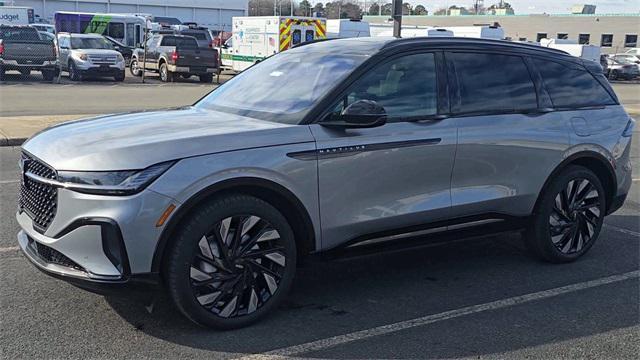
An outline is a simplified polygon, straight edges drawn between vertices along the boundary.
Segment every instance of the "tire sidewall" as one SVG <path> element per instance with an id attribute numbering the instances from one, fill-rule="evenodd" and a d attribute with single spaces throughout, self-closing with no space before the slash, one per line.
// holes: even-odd
<path id="1" fill-rule="evenodd" d="M 134 76 L 138 77 L 142 75 L 141 73 L 141 69 L 139 67 L 137 58 L 132 58 L 129 65 L 130 71 L 130 73 Z M 135 67 L 136 70 L 134 70 L 134 62 L 136 66 Z"/>
<path id="2" fill-rule="evenodd" d="M 269 314 L 286 295 L 293 281 L 296 267 L 296 249 L 294 236 L 290 226 L 282 214 L 266 202 L 249 196 L 237 195 L 218 199 L 203 205 L 196 209 L 191 217 L 184 223 L 183 230 L 179 231 L 169 257 L 166 276 L 169 292 L 177 307 L 191 320 L 201 325 L 222 329 L 230 329 L 245 326 L 252 323 Z M 216 223 L 227 217 L 235 215 L 253 215 L 261 217 L 267 221 L 279 232 L 284 246 L 287 263 L 284 274 L 276 292 L 264 305 L 251 314 L 232 318 L 222 318 L 202 307 L 197 300 L 191 286 L 189 272 L 194 255 L 198 248 L 198 243 L 204 233 L 209 232 Z"/>
<path id="3" fill-rule="evenodd" d="M 535 217 L 533 236 L 536 237 L 542 251 L 552 257 L 549 260 L 557 262 L 568 262 L 576 260 L 587 252 L 594 245 L 598 238 L 601 230 L 606 210 L 606 201 L 604 193 L 604 189 L 598 177 L 592 171 L 580 166 L 571 166 L 561 173 L 558 177 L 547 189 Z M 579 178 L 584 178 L 593 184 L 597 188 L 600 207 L 600 215 L 592 236 L 590 240 L 580 251 L 569 254 L 562 253 L 552 242 L 549 226 L 549 219 L 557 194 L 566 187 L 569 181 Z"/>

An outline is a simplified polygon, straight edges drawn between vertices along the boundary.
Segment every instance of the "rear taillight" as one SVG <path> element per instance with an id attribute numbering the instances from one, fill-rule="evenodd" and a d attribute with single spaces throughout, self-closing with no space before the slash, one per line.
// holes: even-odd
<path id="1" fill-rule="evenodd" d="M 177 62 L 177 61 L 179 57 L 179 52 L 178 54 L 177 50 L 174 50 L 171 55 L 171 58 L 174 63 Z"/>
<path id="2" fill-rule="evenodd" d="M 3 43 L 0 43 L 0 55 L 3 55 L 4 53 L 5 47 Z"/>
<path id="3" fill-rule="evenodd" d="M 56 43 L 52 44 L 53 51 L 53 55 L 56 57 L 58 57 L 58 50 L 56 45 L 54 44 Z"/>
<path id="4" fill-rule="evenodd" d="M 212 48 L 215 46 L 214 40 L 211 40 L 209 44 L 209 47 Z"/>

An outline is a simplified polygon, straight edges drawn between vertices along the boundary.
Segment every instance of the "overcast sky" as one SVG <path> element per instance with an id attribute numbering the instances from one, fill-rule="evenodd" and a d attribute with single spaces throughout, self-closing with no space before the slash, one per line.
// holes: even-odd
<path id="1" fill-rule="evenodd" d="M 578 3 L 585 3 L 597 5 L 596 13 L 636 13 L 640 12 L 640 0 L 568 0 L 507 0 L 514 8 L 517 14 L 540 13 L 569 13 L 572 5 Z M 424 4 L 431 13 L 435 9 L 453 5 L 457 5 L 468 6 L 473 3 L 473 0 L 405 0 L 415 5 L 420 4 Z M 499 2 L 499 0 L 485 0 L 486 6 Z M 373 2 L 375 0 L 370 0 L 366 3 Z M 316 3 L 319 1 L 310 1 Z M 329 0 L 324 0 L 323 3 Z"/>

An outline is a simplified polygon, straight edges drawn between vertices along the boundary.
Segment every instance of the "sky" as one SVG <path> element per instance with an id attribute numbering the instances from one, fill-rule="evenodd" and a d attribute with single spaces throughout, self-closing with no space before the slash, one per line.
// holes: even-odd
<path id="1" fill-rule="evenodd" d="M 583 3 L 592 4 L 597 6 L 596 13 L 640 13 L 640 0 L 562 0 L 507 0 L 513 7 L 517 14 L 544 13 L 570 13 L 570 9 L 573 4 L 578 4 Z M 420 4 L 425 5 L 430 12 L 437 9 L 452 5 L 467 6 L 471 5 L 475 1 L 471 0 L 403 0 L 411 3 L 414 5 Z M 485 0 L 485 7 L 499 2 L 499 0 Z M 373 2 L 375 0 L 370 0 L 366 3 Z M 313 3 L 319 2 L 317 1 L 310 1 Z M 391 3 L 391 0 L 386 1 Z"/>

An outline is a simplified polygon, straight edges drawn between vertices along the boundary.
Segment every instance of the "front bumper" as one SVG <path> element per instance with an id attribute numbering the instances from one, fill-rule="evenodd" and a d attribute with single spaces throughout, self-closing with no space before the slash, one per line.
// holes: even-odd
<path id="1" fill-rule="evenodd" d="M 85 76 L 93 76 L 98 77 L 102 76 L 107 77 L 115 76 L 125 71 L 126 70 L 115 67 L 107 67 L 94 66 L 81 69 L 77 69 L 81 74 Z"/>

